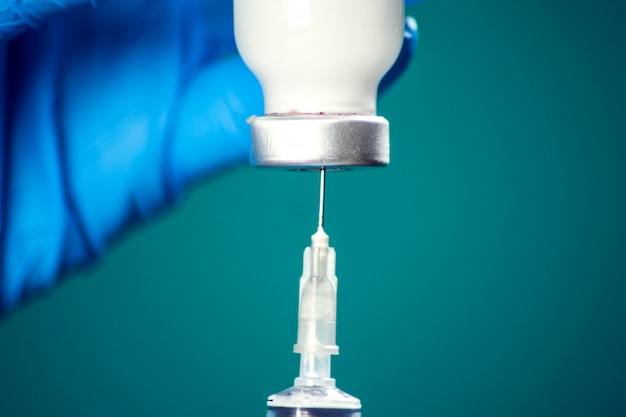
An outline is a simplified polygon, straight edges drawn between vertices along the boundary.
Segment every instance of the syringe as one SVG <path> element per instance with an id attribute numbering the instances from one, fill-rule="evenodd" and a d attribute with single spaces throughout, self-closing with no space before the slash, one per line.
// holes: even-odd
<path id="1" fill-rule="evenodd" d="M 337 278 L 335 274 L 335 251 L 329 244 L 329 237 L 323 230 L 325 181 L 326 170 L 322 167 L 320 183 L 320 203 L 318 228 L 311 238 L 311 245 L 305 249 L 303 273 L 300 282 L 297 342 L 293 351 L 301 355 L 299 376 L 295 380 L 294 387 L 268 397 L 268 417 L 360 417 L 361 404 L 359 400 L 336 388 L 335 381 L 331 376 L 331 355 L 339 354 L 336 342 L 336 324 Z"/>
<path id="2" fill-rule="evenodd" d="M 404 0 L 234 0 L 234 19 L 236 43 L 242 58 L 260 82 L 264 98 L 264 115 L 251 118 L 251 163 L 257 166 L 286 167 L 292 169 L 321 169 L 320 214 L 318 228 L 304 254 L 304 270 L 300 282 L 300 295 L 298 337 L 294 350 L 301 355 L 300 374 L 292 388 L 269 397 L 267 417 L 360 417 L 360 401 L 336 388 L 334 379 L 330 375 L 330 356 L 339 352 L 335 343 L 337 279 L 335 275 L 335 253 L 323 228 L 325 168 L 349 168 L 357 166 L 386 166 L 389 162 L 389 122 L 376 114 L 376 102 L 379 82 L 395 61 L 402 45 L 405 25 Z"/>

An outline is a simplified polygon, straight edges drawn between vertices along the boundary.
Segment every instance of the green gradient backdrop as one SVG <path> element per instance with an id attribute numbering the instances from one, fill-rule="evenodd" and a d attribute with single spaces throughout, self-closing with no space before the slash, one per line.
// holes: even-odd
<path id="1" fill-rule="evenodd" d="M 339 303 L 338 341 L 343 352 L 333 363 L 339 386 L 362 399 L 365 416 L 625 416 L 626 410 L 626 110 L 625 14 L 622 1 L 429 1 L 408 9 L 420 22 L 421 38 L 416 60 L 402 80 L 381 100 L 379 110 L 392 123 L 392 165 L 387 168 L 328 175 L 327 230 L 338 253 Z M 0 323 L 0 416 L 264 416 L 266 396 L 289 386 L 297 371 L 297 356 L 290 352 L 296 336 L 297 289 L 302 251 L 316 223 L 317 176 L 244 168 L 199 185 L 178 207 L 131 234 L 95 269 L 69 279 L 64 285 Z"/>

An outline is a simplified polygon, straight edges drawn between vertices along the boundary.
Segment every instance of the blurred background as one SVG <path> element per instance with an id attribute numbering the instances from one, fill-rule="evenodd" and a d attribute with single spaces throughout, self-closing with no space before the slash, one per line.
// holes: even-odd
<path id="1" fill-rule="evenodd" d="M 626 53 L 625 4 L 618 1 L 564 1 L 431 0 L 407 8 L 420 24 L 420 38 L 416 58 L 407 73 L 380 101 L 379 113 L 390 120 L 392 132 L 392 164 L 387 168 L 328 174 L 326 228 L 338 255 L 339 297 L 338 342 L 342 353 L 332 361 L 339 387 L 363 400 L 363 416 L 626 416 Z M 264 416 L 266 396 L 291 386 L 298 370 L 298 356 L 292 353 L 297 324 L 297 295 L 302 253 L 316 227 L 318 175 L 244 167 L 197 184 L 175 208 L 126 235 L 98 266 L 68 278 L 58 289 L 34 301 L 0 323 L 0 416 Z"/>

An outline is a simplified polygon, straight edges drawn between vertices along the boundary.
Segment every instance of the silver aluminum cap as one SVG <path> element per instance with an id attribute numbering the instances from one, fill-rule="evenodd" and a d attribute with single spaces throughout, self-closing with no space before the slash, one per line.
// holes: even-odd
<path id="1" fill-rule="evenodd" d="M 380 116 L 338 115 L 282 115 L 257 117 L 251 122 L 251 134 L 252 138 L 250 160 L 252 165 L 294 168 L 303 168 L 373 166 L 386 166 L 389 162 L 389 125 L 387 120 Z"/>

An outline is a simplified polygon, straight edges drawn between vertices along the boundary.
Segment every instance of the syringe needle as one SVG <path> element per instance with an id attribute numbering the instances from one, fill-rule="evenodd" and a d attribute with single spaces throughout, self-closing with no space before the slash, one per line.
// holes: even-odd
<path id="1" fill-rule="evenodd" d="M 322 229 L 324 225 L 324 215 L 325 193 L 325 169 L 323 166 L 320 170 L 320 201 L 319 210 L 318 229 Z"/>

